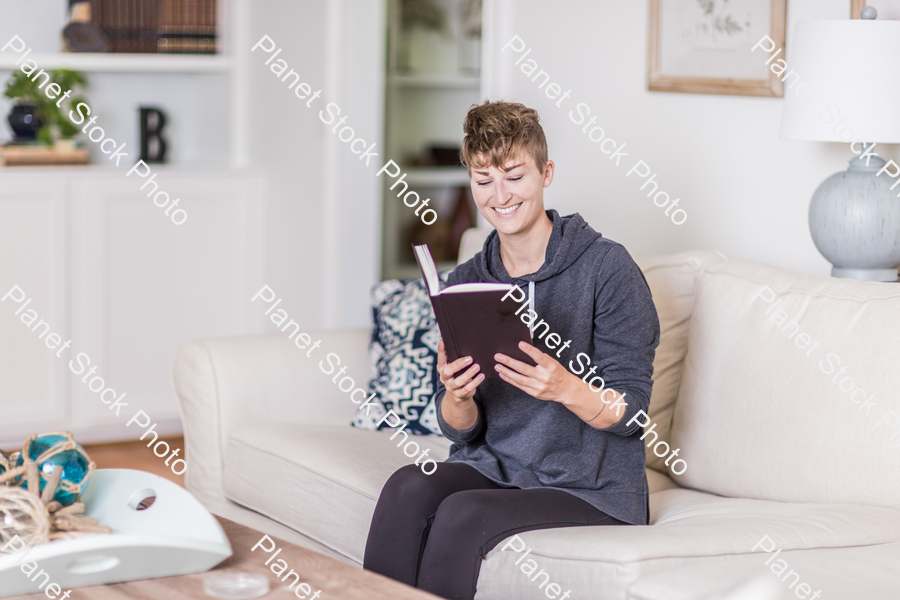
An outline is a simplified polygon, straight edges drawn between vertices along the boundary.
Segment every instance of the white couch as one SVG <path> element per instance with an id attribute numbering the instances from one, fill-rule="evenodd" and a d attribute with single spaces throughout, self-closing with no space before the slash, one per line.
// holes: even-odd
<path id="1" fill-rule="evenodd" d="M 651 415 L 661 439 L 680 449 L 688 470 L 670 480 L 668 468 L 648 451 L 651 526 L 641 527 L 550 529 L 522 534 L 534 559 L 573 598 L 649 600 L 749 599 L 815 597 L 823 599 L 900 599 L 900 403 L 896 389 L 900 359 L 900 286 L 807 276 L 759 264 L 729 261 L 715 251 L 637 258 L 650 285 L 661 321 L 661 342 L 656 356 Z M 188 459 L 187 486 L 212 512 L 360 565 L 374 505 L 386 478 L 409 460 L 389 439 L 390 431 L 368 432 L 348 426 L 357 406 L 317 366 L 328 351 L 336 353 L 358 383 L 368 380 L 368 329 L 308 332 L 323 345 L 311 359 L 282 334 L 191 341 L 181 347 L 174 366 L 174 386 L 183 414 Z M 497 548 L 485 558 L 478 584 L 478 600 L 546 598 L 514 564 L 519 555 Z M 796 573 L 783 583 L 765 562 L 774 555 L 751 549 L 766 535 L 781 552 L 770 564 L 783 560 Z M 433 436 L 416 439 L 436 457 L 446 458 L 449 442 Z M 461 254 L 462 260 L 479 248 L 481 235 L 469 234 Z M 825 375 L 837 355 L 844 373 Z M 876 406 L 862 406 L 873 393 Z"/>

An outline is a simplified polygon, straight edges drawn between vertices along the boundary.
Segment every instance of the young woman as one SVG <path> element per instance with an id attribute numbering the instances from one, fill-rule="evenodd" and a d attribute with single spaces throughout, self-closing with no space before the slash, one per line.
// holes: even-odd
<path id="1" fill-rule="evenodd" d="M 594 231 L 578 214 L 566 217 L 543 207 L 543 190 L 552 182 L 554 171 L 537 113 L 519 103 L 487 102 L 470 110 L 464 123 L 463 162 L 469 169 L 472 191 L 479 211 L 494 228 L 480 253 L 454 270 L 448 283 L 497 282 L 516 284 L 532 296 L 534 312 L 562 339 L 544 337 L 519 345 L 538 365 L 533 367 L 501 354 L 495 355 L 498 378 L 487 379 L 467 356 L 448 364 L 442 341 L 438 359 L 439 387 L 434 401 L 443 434 L 454 443 L 448 459 L 429 476 L 412 464 L 401 468 L 389 478 L 377 503 L 364 557 L 364 567 L 448 599 L 473 599 L 482 557 L 506 538 L 523 531 L 572 526 L 648 524 L 648 490 L 645 472 L 645 452 L 637 421 L 627 424 L 639 410 L 648 411 L 655 349 L 659 341 L 659 322 L 646 281 L 625 248 Z"/>

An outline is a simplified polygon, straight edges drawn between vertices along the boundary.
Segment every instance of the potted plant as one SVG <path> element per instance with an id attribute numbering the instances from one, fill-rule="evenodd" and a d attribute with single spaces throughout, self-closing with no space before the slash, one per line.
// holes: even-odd
<path id="1" fill-rule="evenodd" d="M 10 125 L 16 135 L 15 142 L 25 142 L 37 140 L 48 145 L 64 140 L 67 145 L 73 145 L 72 138 L 80 131 L 68 118 L 68 111 L 80 102 L 87 102 L 83 97 L 70 97 L 60 102 L 59 98 L 61 94 L 51 100 L 45 92 L 49 83 L 40 88 L 38 81 L 34 81 L 21 71 L 15 71 L 7 82 L 4 96 L 16 101 L 8 117 Z M 50 82 L 55 83 L 64 91 L 87 86 L 86 78 L 79 72 L 66 69 L 60 69 L 50 72 Z"/>

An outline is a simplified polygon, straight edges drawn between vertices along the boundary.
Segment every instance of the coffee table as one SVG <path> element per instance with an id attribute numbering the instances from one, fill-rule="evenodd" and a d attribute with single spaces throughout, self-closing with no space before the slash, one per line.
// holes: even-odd
<path id="1" fill-rule="evenodd" d="M 271 586 L 270 594 L 260 597 L 265 600 L 287 600 L 298 597 L 264 564 L 270 555 L 259 551 L 251 553 L 251 548 L 262 538 L 263 533 L 221 517 L 216 517 L 223 528 L 232 546 L 233 555 L 214 569 L 204 573 L 73 589 L 69 599 L 77 600 L 215 600 L 203 592 L 203 579 L 227 572 L 245 572 L 267 575 Z M 277 556 L 284 559 L 301 576 L 300 581 L 308 583 L 314 590 L 323 590 L 318 600 L 434 600 L 438 597 L 397 582 L 374 573 L 356 568 L 329 557 L 270 536 L 283 551 Z M 15 596 L 3 600 L 36 600 L 48 597 L 42 592 L 34 594 Z"/>

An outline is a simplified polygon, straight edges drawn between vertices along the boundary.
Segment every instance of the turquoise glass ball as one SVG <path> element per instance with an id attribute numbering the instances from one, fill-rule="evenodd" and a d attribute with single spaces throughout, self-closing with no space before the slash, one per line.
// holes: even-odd
<path id="1" fill-rule="evenodd" d="M 89 464 L 85 456 L 73 449 L 64 451 L 51 457 L 38 465 L 38 469 L 41 475 L 40 489 L 42 493 L 46 485 L 46 481 L 54 471 L 56 465 L 62 466 L 62 472 L 61 481 L 68 481 L 75 485 L 87 481 L 88 476 Z M 38 457 L 58 443 L 66 441 L 66 437 L 58 435 L 45 435 L 37 438 L 30 443 L 29 454 L 31 460 L 37 461 Z M 65 506 L 73 504 L 77 500 L 77 495 L 59 488 L 52 498 Z M 24 464 L 24 458 L 20 455 L 17 461 L 17 466 Z M 83 450 L 79 444 L 77 449 Z"/>

